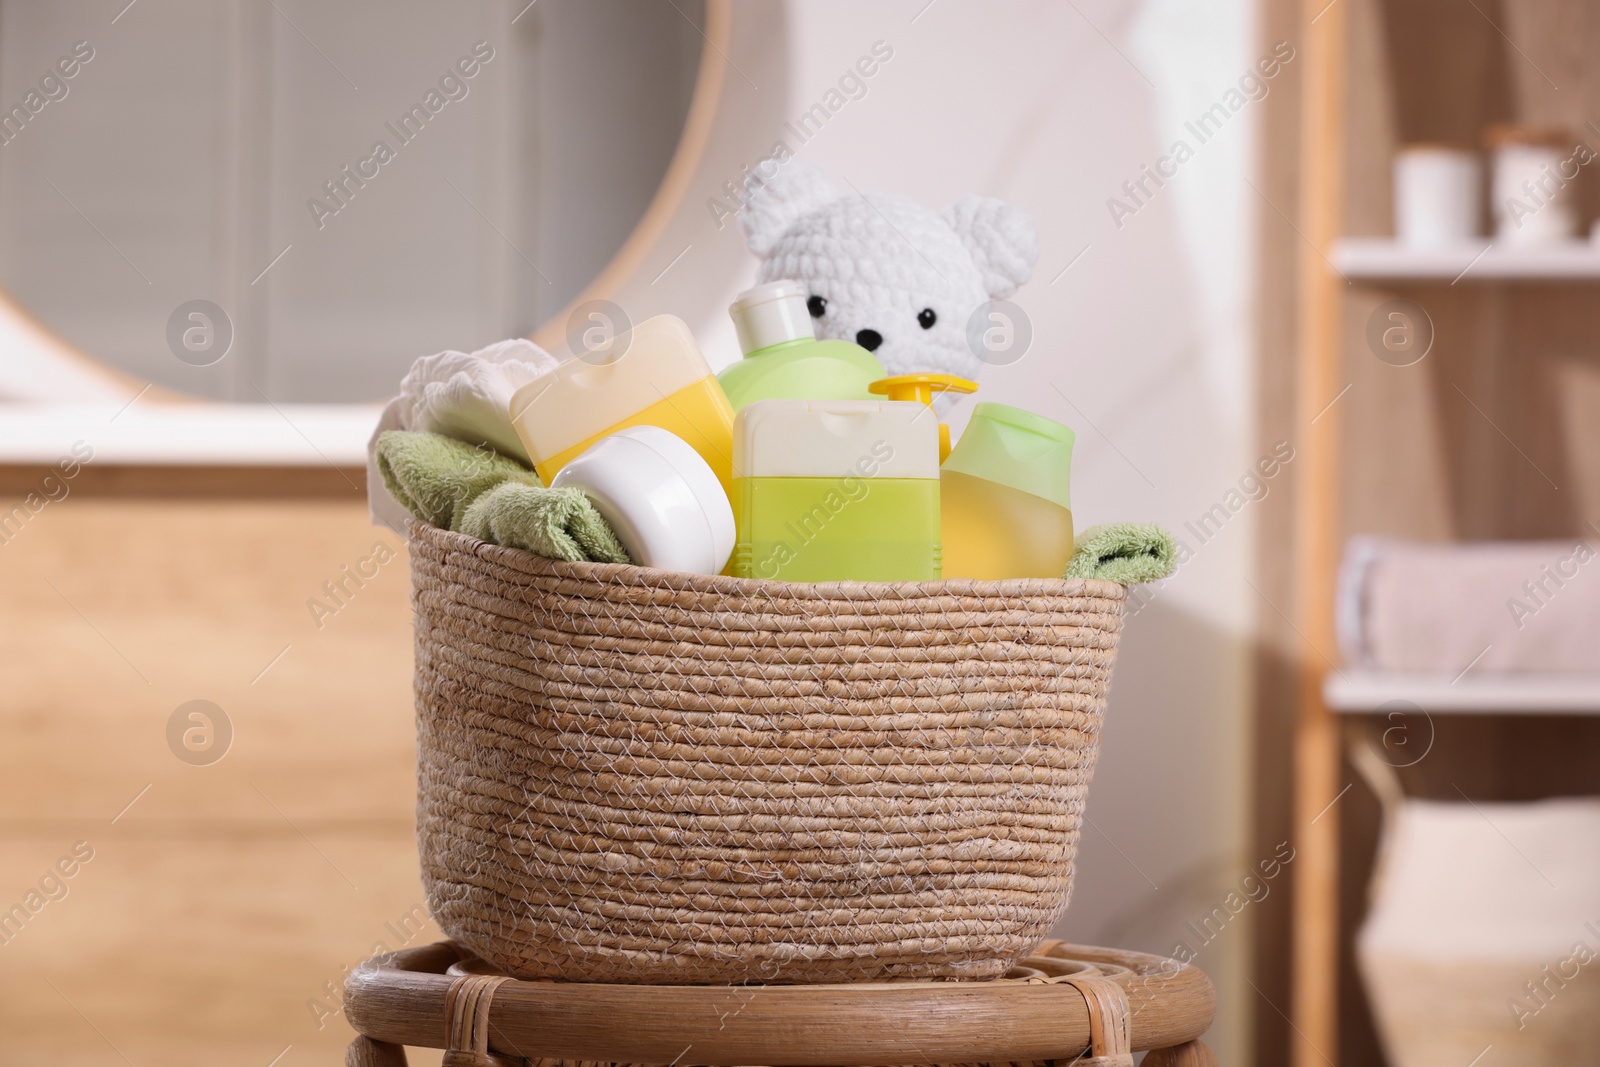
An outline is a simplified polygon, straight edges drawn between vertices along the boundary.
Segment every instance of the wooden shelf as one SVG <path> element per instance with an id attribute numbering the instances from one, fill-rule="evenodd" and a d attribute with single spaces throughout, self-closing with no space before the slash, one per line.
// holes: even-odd
<path id="1" fill-rule="evenodd" d="M 1337 271 L 1349 280 L 1419 280 L 1457 282 L 1507 280 L 1600 280 L 1600 247 L 1582 239 L 1544 248 L 1500 248 L 1486 238 L 1457 246 L 1422 248 L 1408 246 L 1391 238 L 1347 237 L 1334 242 L 1330 259 Z"/>
<path id="2" fill-rule="evenodd" d="M 1587 517 L 1580 502 L 1599 498 L 1600 394 L 1584 390 L 1600 365 L 1600 323 L 1591 294 L 1600 294 L 1600 244 L 1577 238 L 1547 247 L 1521 247 L 1484 236 L 1439 249 L 1408 247 L 1385 234 L 1394 215 L 1393 159 L 1407 143 L 1480 144 L 1488 127 L 1503 122 L 1576 129 L 1582 114 L 1600 113 L 1600 70 L 1588 63 L 1569 4 L 1540 0 L 1505 5 L 1493 21 L 1429 0 L 1391 0 L 1362 4 L 1283 0 L 1266 7 L 1272 31 L 1294 41 L 1302 86 L 1293 136 L 1298 213 L 1271 248 L 1295 253 L 1293 420 L 1270 413 L 1275 433 L 1293 433 L 1296 456 L 1292 597 L 1297 607 L 1282 646 L 1313 651 L 1338 647 L 1333 623 L 1343 538 L 1359 532 L 1434 542 L 1571 537 Z M 1344 746 L 1388 700 L 1408 700 L 1434 717 L 1442 743 L 1416 783 L 1475 782 L 1477 796 L 1533 797 L 1550 778 L 1562 796 L 1600 792 L 1600 769 L 1588 759 L 1600 714 L 1600 676 L 1500 676 L 1474 669 L 1462 677 L 1326 671 L 1320 656 L 1301 651 L 1295 660 L 1296 716 L 1291 746 L 1294 802 L 1289 818 L 1263 813 L 1272 833 L 1293 833 L 1296 847 L 1288 1033 L 1269 1033 L 1289 1046 L 1291 1067 L 1384 1062 L 1371 1011 L 1363 1009 L 1351 950 L 1383 823 L 1373 805 L 1333 804 L 1350 780 Z M 1425 366 L 1397 375 L 1369 337 L 1394 289 L 1414 288 L 1435 331 Z M 1281 371 L 1262 378 L 1282 409 Z M 1275 348 L 1291 340 L 1274 324 L 1267 336 Z M 1261 571 L 1275 578 L 1276 558 Z"/>
<path id="3" fill-rule="evenodd" d="M 1429 714 L 1549 714 L 1600 715 L 1600 674 L 1493 674 L 1471 675 L 1454 680 L 1449 674 L 1383 672 L 1374 670 L 1346 670 L 1341 674 L 1328 674 L 1322 693 L 1329 709 L 1343 713 L 1368 713 L 1380 711 L 1387 702 L 1399 700 L 1411 702 Z"/>

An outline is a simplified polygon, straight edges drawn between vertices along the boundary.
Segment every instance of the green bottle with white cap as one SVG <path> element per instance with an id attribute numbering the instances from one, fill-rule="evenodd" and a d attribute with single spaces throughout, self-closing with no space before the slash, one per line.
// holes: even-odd
<path id="1" fill-rule="evenodd" d="M 987 401 L 977 404 L 962 436 L 942 464 L 940 489 L 943 577 L 952 578 L 994 579 L 1062 576 L 1075 548 L 1070 498 L 1070 463 L 1075 434 L 1068 426 L 1017 407 Z"/>
<path id="2" fill-rule="evenodd" d="M 837 400 L 872 400 L 868 384 L 886 376 L 881 363 L 862 347 L 843 340 L 817 340 L 807 306 L 808 293 L 804 283 L 784 279 L 741 292 L 729 309 L 744 358 L 723 370 L 717 377 L 735 412 L 754 401 L 772 399 Z"/>

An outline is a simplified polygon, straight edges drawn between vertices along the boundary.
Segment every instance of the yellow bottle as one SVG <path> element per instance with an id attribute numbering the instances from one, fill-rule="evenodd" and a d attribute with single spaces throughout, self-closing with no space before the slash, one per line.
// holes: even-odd
<path id="1" fill-rule="evenodd" d="M 940 578 L 940 481 L 935 424 L 926 406 L 907 402 L 772 399 L 752 402 L 740 410 L 735 423 L 735 472 L 733 500 L 737 537 L 729 572 L 736 576 L 802 582 L 849 581 L 928 581 Z"/>
<path id="2" fill-rule="evenodd" d="M 1065 425 L 1013 406 L 982 402 L 975 407 L 969 425 L 942 465 L 940 495 L 944 577 L 949 578 L 998 579 L 1029 577 L 1061 577 L 1074 551 L 1074 535 L 1070 501 L 1070 464 L 1074 433 Z"/>
<path id="3" fill-rule="evenodd" d="M 543 482 L 548 485 L 560 469 L 598 440 L 620 430 L 642 425 L 657 426 L 679 436 L 699 453 L 716 474 L 726 493 L 731 489 L 733 410 L 686 324 L 676 316 L 662 315 L 645 320 L 617 338 L 604 357 L 570 359 L 516 391 L 510 403 L 510 416 Z"/>

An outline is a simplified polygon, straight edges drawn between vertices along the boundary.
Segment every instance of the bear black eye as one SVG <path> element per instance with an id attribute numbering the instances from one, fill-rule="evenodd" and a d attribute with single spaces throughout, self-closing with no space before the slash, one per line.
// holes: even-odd
<path id="1" fill-rule="evenodd" d="M 808 298 L 807 305 L 808 311 L 813 318 L 820 318 L 826 313 L 827 305 L 827 299 L 819 295 L 813 295 Z"/>
<path id="2" fill-rule="evenodd" d="M 937 320 L 937 315 L 933 309 L 926 308 L 918 313 L 917 320 L 923 329 L 929 329 L 933 327 Z"/>

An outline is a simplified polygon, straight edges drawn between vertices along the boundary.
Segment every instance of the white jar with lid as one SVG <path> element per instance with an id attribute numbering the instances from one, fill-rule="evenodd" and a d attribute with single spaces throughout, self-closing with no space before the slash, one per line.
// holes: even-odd
<path id="1" fill-rule="evenodd" d="M 1525 125 L 1505 124 L 1491 127 L 1486 136 L 1492 152 L 1491 206 L 1497 241 L 1503 244 L 1544 245 L 1573 239 L 1578 227 L 1574 182 L 1582 165 L 1595 158 L 1591 150 L 1576 144 L 1559 129 Z"/>
<path id="2" fill-rule="evenodd" d="M 733 550 L 736 534 L 732 507 L 715 473 L 694 448 L 673 433 L 652 425 L 639 425 L 606 436 L 562 467 L 551 483 L 551 488 L 574 487 L 586 493 L 636 565 L 686 573 L 715 574 L 723 570 Z"/>
<path id="3" fill-rule="evenodd" d="M 1477 153 L 1462 146 L 1434 143 L 1419 143 L 1400 147 L 1394 161 L 1394 201 L 1396 237 L 1404 244 L 1415 247 L 1436 247 L 1467 243 L 1478 237 L 1481 206 L 1481 164 Z"/>

